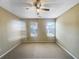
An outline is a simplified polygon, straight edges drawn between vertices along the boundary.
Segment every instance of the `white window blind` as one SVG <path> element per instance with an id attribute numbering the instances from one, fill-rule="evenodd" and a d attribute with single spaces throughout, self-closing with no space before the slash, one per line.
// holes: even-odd
<path id="1" fill-rule="evenodd" d="M 48 37 L 54 37 L 55 35 L 55 27 L 56 29 L 55 25 L 55 21 L 50 21 L 46 22 L 46 33 Z"/>
<path id="2" fill-rule="evenodd" d="M 31 22 L 30 27 L 30 34 L 32 37 L 36 37 L 38 33 L 37 34 L 38 24 L 37 22 Z"/>

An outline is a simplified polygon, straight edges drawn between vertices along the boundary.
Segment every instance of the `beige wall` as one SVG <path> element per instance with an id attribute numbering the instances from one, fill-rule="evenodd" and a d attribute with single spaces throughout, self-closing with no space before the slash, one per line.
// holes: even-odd
<path id="1" fill-rule="evenodd" d="M 20 25 L 22 26 L 19 25 L 24 23 L 23 22 L 19 20 L 19 18 L 7 11 L 0 7 L 0 57 L 2 55 L 15 45 L 21 42 L 20 41 L 20 40 L 22 37 L 20 32 L 22 27 L 24 26 Z"/>
<path id="2" fill-rule="evenodd" d="M 46 32 L 46 26 L 45 28 L 46 24 L 46 21 L 52 21 L 50 22 L 56 21 L 51 18 L 46 19 L 38 18 L 40 19 L 36 18 L 34 19 L 26 19 L 27 29 L 27 39 L 23 41 L 27 42 L 31 41 L 29 42 L 55 42 L 55 37 L 50 37 L 52 38 L 47 37 Z M 37 32 L 38 36 L 35 38 L 31 37 L 30 34 L 30 22 L 37 22 L 38 24 L 38 31 Z M 34 41 L 34 39 L 35 39 L 35 40 Z"/>
<path id="3" fill-rule="evenodd" d="M 77 4 L 77 5 L 69 10 L 59 17 L 57 19 L 56 26 L 57 30 L 56 28 L 56 33 L 57 41 L 65 48 L 75 56 L 79 59 L 79 4 Z"/>

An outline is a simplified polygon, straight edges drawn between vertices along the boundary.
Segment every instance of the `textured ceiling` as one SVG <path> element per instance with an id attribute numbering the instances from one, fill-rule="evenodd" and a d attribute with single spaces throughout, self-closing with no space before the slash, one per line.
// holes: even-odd
<path id="1" fill-rule="evenodd" d="M 35 0 L 0 0 L 0 6 L 8 10 L 14 14 L 20 17 L 21 18 L 41 18 L 39 17 L 44 18 L 56 18 L 72 7 L 78 3 L 79 1 L 77 0 L 41 0 L 42 6 L 42 8 L 48 8 L 51 10 L 49 11 L 40 11 L 40 15 L 38 17 L 35 7 L 33 5 L 33 1 Z M 30 9 L 27 9 L 28 8 Z"/>

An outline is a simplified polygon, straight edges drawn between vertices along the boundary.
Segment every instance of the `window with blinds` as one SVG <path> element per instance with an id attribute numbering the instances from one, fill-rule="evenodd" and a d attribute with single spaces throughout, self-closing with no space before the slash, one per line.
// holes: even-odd
<path id="1" fill-rule="evenodd" d="M 55 26 L 56 22 L 54 21 L 47 21 L 46 24 L 46 33 L 48 37 L 54 37 L 55 35 L 55 29 L 56 27 Z"/>
<path id="2" fill-rule="evenodd" d="M 31 22 L 30 25 L 30 33 L 31 37 L 37 37 L 38 33 L 37 34 L 38 27 L 38 23 L 36 22 Z"/>

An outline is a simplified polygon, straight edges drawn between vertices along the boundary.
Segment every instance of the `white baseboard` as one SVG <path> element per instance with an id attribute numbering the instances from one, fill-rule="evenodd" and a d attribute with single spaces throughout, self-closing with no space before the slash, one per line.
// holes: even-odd
<path id="1" fill-rule="evenodd" d="M 59 46 L 71 56 L 75 59 L 79 59 L 77 58 L 70 52 L 65 48 L 58 42 L 56 42 L 58 46 Z"/>
<path id="2" fill-rule="evenodd" d="M 0 56 L 0 59 L 10 52 L 19 45 L 22 43 L 19 43 L 15 45 L 10 49 L 6 52 Z"/>

